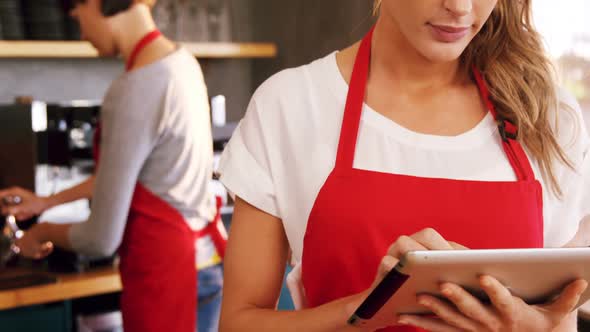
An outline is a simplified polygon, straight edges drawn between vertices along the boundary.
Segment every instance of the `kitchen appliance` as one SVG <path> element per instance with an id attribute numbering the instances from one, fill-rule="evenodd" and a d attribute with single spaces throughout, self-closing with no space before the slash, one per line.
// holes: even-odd
<path id="1" fill-rule="evenodd" d="M 0 105 L 0 188 L 5 188 L 13 186 L 19 186 L 35 192 L 35 170 L 37 163 L 37 139 L 32 127 L 33 111 L 33 105 Z"/>
<path id="2" fill-rule="evenodd" d="M 21 105 L 17 104 L 0 106 L 0 189 L 15 186 L 20 186 L 31 191 L 35 191 L 35 166 L 37 161 L 36 150 L 36 138 L 32 129 L 33 105 Z M 34 218 L 17 223 L 14 216 L 0 216 L 0 267 L 14 261 L 18 250 L 14 244 L 22 229 L 27 229 L 38 220 Z M 20 204 L 20 197 L 6 198 L 2 204 Z"/>
<path id="3" fill-rule="evenodd" d="M 19 228 L 16 223 L 16 218 L 11 215 L 5 218 L 4 223 L 2 227 L 2 232 L 0 235 L 0 267 L 4 267 L 11 260 L 20 252 L 19 248 L 15 245 L 15 241 L 21 237 L 23 233 Z"/>
<path id="4" fill-rule="evenodd" d="M 99 115 L 100 104 L 92 101 L 74 101 L 65 103 L 48 104 L 37 102 L 0 106 L 0 188 L 19 186 L 45 196 L 66 189 L 83 181 L 94 172 L 94 164 L 92 160 L 92 139 Z M 49 270 L 56 272 L 78 272 L 92 267 L 112 264 L 114 257 L 91 257 L 55 248 L 53 253 L 46 259 Z M 59 223 L 80 222 L 86 220 L 90 213 L 89 203 L 86 199 L 47 210 L 39 219 Z M 4 222 L 1 229 L 11 236 L 16 235 L 11 223 Z M 17 223 L 20 228 L 25 230 L 37 221 L 38 216 L 29 221 Z M 10 236 L 2 239 L 2 249 L 6 246 L 11 247 Z M 8 216 L 2 216 L 0 220 L 13 220 Z"/>

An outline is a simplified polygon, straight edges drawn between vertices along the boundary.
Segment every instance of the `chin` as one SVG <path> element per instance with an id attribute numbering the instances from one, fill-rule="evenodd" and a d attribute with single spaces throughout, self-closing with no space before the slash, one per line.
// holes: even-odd
<path id="1" fill-rule="evenodd" d="M 443 63 L 452 62 L 458 60 L 466 49 L 466 45 L 459 45 L 447 44 L 445 45 L 438 45 L 429 47 L 421 50 L 420 52 L 425 58 L 434 63 Z"/>

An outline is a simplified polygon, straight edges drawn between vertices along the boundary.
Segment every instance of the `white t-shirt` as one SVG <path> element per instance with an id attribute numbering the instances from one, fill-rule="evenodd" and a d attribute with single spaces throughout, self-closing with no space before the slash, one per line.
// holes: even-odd
<path id="1" fill-rule="evenodd" d="M 306 66 L 286 70 L 272 77 L 260 87 L 253 97 L 245 116 L 223 154 L 218 171 L 228 190 L 254 206 L 281 219 L 296 261 L 301 261 L 305 233 L 309 215 L 317 195 L 334 166 L 348 87 L 337 66 L 335 52 Z M 449 137 L 421 134 L 408 130 L 364 105 L 354 165 L 359 169 L 424 177 L 490 181 L 516 181 L 516 176 L 502 147 L 498 129 L 490 113 L 474 128 L 458 136 Z M 561 164 L 556 164 L 555 173 L 564 193 L 562 200 L 554 196 L 547 182 L 543 180 L 536 161 L 531 159 L 536 176 L 542 182 L 544 193 L 544 215 L 545 247 L 561 247 L 573 238 L 583 216 L 590 214 L 590 188 L 588 182 L 590 178 L 590 159 L 587 155 L 590 145 L 590 140 L 584 126 L 579 106 L 573 98 L 560 92 L 561 101 L 571 110 L 567 112 L 560 109 L 558 140 L 576 169 L 572 170 Z"/>

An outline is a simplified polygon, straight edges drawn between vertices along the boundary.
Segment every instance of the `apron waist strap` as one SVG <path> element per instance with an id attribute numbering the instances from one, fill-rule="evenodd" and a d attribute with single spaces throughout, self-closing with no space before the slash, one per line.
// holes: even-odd
<path id="1" fill-rule="evenodd" d="M 227 233 L 224 225 L 222 221 L 221 214 L 222 201 L 221 197 L 216 196 L 216 202 L 217 212 L 212 222 L 208 223 L 206 227 L 201 230 L 195 232 L 195 238 L 198 239 L 208 236 L 211 238 L 221 259 L 223 259 L 225 255 L 225 251 L 227 243 Z"/>

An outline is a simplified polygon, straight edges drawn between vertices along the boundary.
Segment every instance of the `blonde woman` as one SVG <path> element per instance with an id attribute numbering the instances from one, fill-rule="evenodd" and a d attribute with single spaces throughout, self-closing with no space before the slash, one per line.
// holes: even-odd
<path id="1" fill-rule="evenodd" d="M 355 331 L 345 323 L 375 281 L 394 266 L 401 254 L 410 250 L 467 248 L 530 248 L 563 246 L 573 238 L 586 211 L 582 209 L 583 185 L 583 164 L 588 162 L 589 137 L 583 127 L 578 104 L 557 89 L 539 36 L 530 22 L 531 0 L 384 0 L 377 3 L 379 15 L 375 28 L 360 43 L 299 68 L 283 71 L 264 83 L 254 96 L 245 117 L 223 155 L 220 168 L 222 181 L 237 197 L 227 257 L 221 331 Z M 493 301 L 491 305 L 481 303 L 455 284 L 440 285 L 453 306 L 432 297 L 422 296 L 419 301 L 437 317 L 394 316 L 385 331 L 554 331 L 575 331 L 575 317 L 569 314 L 587 282 L 580 280 L 569 285 L 555 303 L 533 307 L 514 297 L 494 278 L 482 277 L 481 284 Z M 301 265 L 294 270 L 300 273 L 297 301 L 302 310 L 294 312 L 275 312 L 288 250 Z"/>

